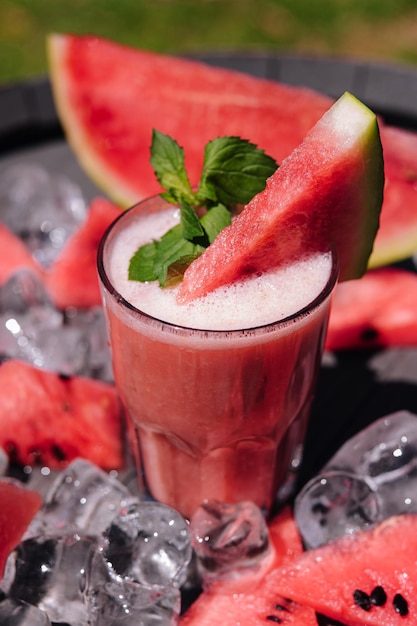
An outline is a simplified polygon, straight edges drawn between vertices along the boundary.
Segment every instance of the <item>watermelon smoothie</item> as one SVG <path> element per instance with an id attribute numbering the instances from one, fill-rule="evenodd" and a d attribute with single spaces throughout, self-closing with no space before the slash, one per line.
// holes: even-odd
<path id="1" fill-rule="evenodd" d="M 139 468 L 147 489 L 154 498 L 175 508 L 188 518 L 205 498 L 214 498 L 226 502 L 252 500 L 268 514 L 276 500 L 288 498 L 300 462 L 303 442 L 322 354 L 328 318 L 331 294 L 337 279 L 337 263 L 331 253 L 317 254 L 278 271 L 262 275 L 214 292 L 189 304 L 177 304 L 175 287 L 161 289 L 157 283 L 143 283 L 127 280 L 129 260 L 138 247 L 152 239 L 157 239 L 179 220 L 178 210 L 157 197 L 145 201 L 121 215 L 112 225 L 101 242 L 98 267 L 112 353 L 115 381 L 125 408 Z"/>

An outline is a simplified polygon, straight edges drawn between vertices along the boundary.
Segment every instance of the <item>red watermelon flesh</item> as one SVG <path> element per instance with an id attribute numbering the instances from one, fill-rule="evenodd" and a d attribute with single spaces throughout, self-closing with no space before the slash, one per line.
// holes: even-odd
<path id="1" fill-rule="evenodd" d="M 397 268 L 382 268 L 369 271 L 359 280 L 346 282 L 337 286 L 333 299 L 326 341 L 326 350 L 335 350 L 417 345 L 417 275 L 412 272 Z"/>
<path id="2" fill-rule="evenodd" d="M 7 228 L 4 224 L 0 222 L 0 249 L 3 251 L 0 257 L 0 284 L 4 283 L 16 272 L 21 269 L 28 269 L 34 271 L 43 278 L 44 272 L 40 265 L 34 259 L 30 251 L 20 238 Z"/>
<path id="3" fill-rule="evenodd" d="M 62 467 L 77 457 L 83 457 L 106 469 L 123 467 L 122 436 L 119 401 L 114 386 L 98 381 L 77 376 L 65 377 L 53 372 L 43 371 L 16 359 L 2 362 L 0 369 L 0 446 L 4 448 L 14 462 L 25 465 L 40 463 L 55 468 Z"/>
<path id="4" fill-rule="evenodd" d="M 29 524 L 42 505 L 42 501 L 41 497 L 37 492 L 28 489 L 16 482 L 4 479 L 0 480 L 0 582 L 3 575 L 7 558 L 13 549 L 17 546 L 21 539 Z"/>
<path id="5" fill-rule="evenodd" d="M 205 142 L 217 136 L 237 134 L 256 143 L 280 163 L 289 155 L 332 103 L 331 99 L 314 91 L 254 77 L 193 61 L 166 56 L 127 47 L 100 38 L 68 35 L 52 35 L 48 41 L 51 75 L 57 108 L 69 141 L 86 171 L 115 199 L 126 207 L 160 190 L 149 163 L 149 151 L 152 127 L 174 137 L 184 147 L 192 182 L 196 184 L 199 178 Z M 417 134 L 380 124 L 385 160 L 386 190 L 380 227 L 371 259 L 371 265 L 379 265 L 409 256 L 417 249 L 417 189 L 413 182 L 417 179 Z M 399 235 L 392 241 L 394 225 Z"/>
<path id="6" fill-rule="evenodd" d="M 277 592 L 330 618 L 351 626 L 400 626 L 417 624 L 417 515 L 410 514 L 390 518 L 370 530 L 348 535 L 334 542 L 302 554 L 294 559 L 292 563 L 276 570 L 271 576 Z"/>
<path id="7" fill-rule="evenodd" d="M 178 293 L 179 302 L 187 302 L 205 295 L 219 287 L 241 280 L 248 276 L 272 270 L 316 252 L 328 250 L 333 246 L 337 249 L 340 267 L 339 277 L 341 281 L 359 277 L 365 272 L 379 222 L 383 188 L 383 164 L 381 147 L 376 119 L 372 112 L 349 94 L 345 94 L 328 111 L 269 179 L 263 192 L 259 193 L 201 255 L 187 268 Z"/>
<path id="8" fill-rule="evenodd" d="M 87 218 L 70 238 L 46 275 L 46 286 L 53 302 L 57 308 L 63 309 L 69 306 L 85 308 L 101 304 L 101 299 L 97 274 L 96 261 L 98 245 L 106 229 L 120 213 L 120 208 L 104 198 L 96 198 L 90 205 Z"/>
<path id="9" fill-rule="evenodd" d="M 241 624 L 247 626 L 274 623 L 318 626 L 314 610 L 299 605 L 279 596 L 271 583 L 271 575 L 274 569 L 288 563 L 302 552 L 301 540 L 290 509 L 286 508 L 270 525 L 270 539 L 273 550 L 259 569 L 250 569 L 238 579 L 212 583 L 199 597 L 180 620 L 180 626 L 211 626 L 218 623 L 224 626 L 237 626 Z"/>
<path id="10" fill-rule="evenodd" d="M 300 140 L 328 107 L 331 100 L 306 89 L 295 89 L 284 85 L 194 61 L 156 54 L 123 46 L 97 37 L 80 37 L 68 35 L 52 35 L 48 42 L 51 76 L 58 111 L 67 131 L 69 141 L 86 169 L 110 195 L 128 206 L 161 190 L 149 162 L 152 127 L 176 138 L 185 150 L 187 166 L 192 184 L 199 181 L 205 143 L 217 136 L 238 135 L 251 140 L 268 151 L 280 161 L 300 142 L 294 139 L 295 131 Z M 293 129 L 297 119 L 297 131 Z"/>

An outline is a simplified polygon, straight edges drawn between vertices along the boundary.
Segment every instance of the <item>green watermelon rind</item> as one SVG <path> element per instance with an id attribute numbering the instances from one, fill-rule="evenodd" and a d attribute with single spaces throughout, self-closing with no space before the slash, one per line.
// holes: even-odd
<path id="1" fill-rule="evenodd" d="M 351 112 L 354 108 L 364 117 L 369 119 L 367 129 L 362 133 L 363 159 L 366 169 L 366 176 L 363 187 L 363 206 L 367 209 L 362 222 L 363 230 L 359 233 L 361 246 L 359 249 L 359 241 L 357 241 L 358 247 L 356 251 L 352 251 L 351 257 L 352 261 L 349 272 L 345 275 L 340 274 L 339 281 L 355 279 L 362 277 L 368 269 L 374 246 L 376 236 L 378 231 L 383 200 L 384 186 L 384 171 L 383 152 L 377 118 L 374 112 L 369 109 L 366 105 L 347 91 L 336 103 L 332 108 L 335 112 L 338 103 L 349 103 Z"/>

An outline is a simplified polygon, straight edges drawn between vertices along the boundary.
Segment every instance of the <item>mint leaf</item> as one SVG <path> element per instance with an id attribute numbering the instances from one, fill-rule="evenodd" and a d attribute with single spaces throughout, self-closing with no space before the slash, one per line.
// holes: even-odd
<path id="1" fill-rule="evenodd" d="M 204 236 L 204 230 L 202 225 L 197 215 L 192 207 L 187 203 L 183 203 L 180 209 L 181 216 L 182 234 L 183 237 L 191 241 L 196 238 Z"/>
<path id="2" fill-rule="evenodd" d="M 130 260 L 128 271 L 128 279 L 142 282 L 153 281 L 159 279 L 155 271 L 155 262 L 157 257 L 156 246 L 156 242 L 151 242 L 140 247 L 132 257 Z"/>
<path id="3" fill-rule="evenodd" d="M 182 237 L 182 226 L 179 224 L 164 234 L 160 240 L 154 241 L 139 248 L 130 260 L 128 275 L 129 280 L 136 280 L 141 282 L 158 280 L 161 286 L 166 286 L 166 282 L 171 266 L 175 266 L 182 259 L 187 259 L 188 265 L 203 252 L 204 247 L 187 240 Z"/>
<path id="4" fill-rule="evenodd" d="M 205 148 L 203 168 L 199 188 L 193 193 L 185 167 L 184 151 L 174 139 L 154 129 L 152 137 L 151 162 L 159 181 L 165 190 L 160 196 L 180 207 L 180 223 L 162 236 L 160 240 L 154 241 L 139 248 L 130 260 L 128 280 L 147 281 L 158 281 L 162 287 L 174 284 L 180 280 L 189 264 L 197 258 L 215 239 L 220 232 L 232 222 L 231 209 L 240 204 L 246 204 L 258 193 L 264 189 L 266 180 L 277 168 L 276 162 L 250 142 L 236 137 L 220 137 L 209 142 Z M 206 211 L 200 217 L 196 210 L 202 208 Z"/>
<path id="5" fill-rule="evenodd" d="M 231 223 L 231 213 L 224 205 L 218 204 L 207 211 L 202 217 L 200 221 L 208 239 L 210 245 L 220 232 Z"/>
<path id="6" fill-rule="evenodd" d="M 183 199 L 192 204 L 194 200 L 194 195 L 192 191 L 185 167 L 184 151 L 175 140 L 157 130 L 153 130 L 150 161 L 158 180 L 167 193 L 162 194 L 167 201 L 173 203 L 180 203 Z"/>
<path id="7" fill-rule="evenodd" d="M 221 137 L 211 141 L 206 145 L 203 170 L 198 191 L 198 197 L 218 201 L 225 205 L 246 204 L 257 194 L 264 189 L 266 179 L 274 173 L 277 168 L 276 160 L 267 155 L 254 144 L 238 137 Z"/>

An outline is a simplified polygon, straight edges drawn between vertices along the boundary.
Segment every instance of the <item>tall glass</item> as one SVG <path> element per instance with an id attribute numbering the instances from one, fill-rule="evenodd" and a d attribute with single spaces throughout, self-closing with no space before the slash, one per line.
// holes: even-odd
<path id="1" fill-rule="evenodd" d="M 112 283 L 110 267 L 112 242 L 138 216 L 165 209 L 167 204 L 158 197 L 143 202 L 121 215 L 105 234 L 99 249 L 98 267 L 111 347 L 115 382 L 124 406 L 140 475 L 146 488 L 155 499 L 172 506 L 188 518 L 204 499 L 215 498 L 224 502 L 251 500 L 268 513 L 276 501 L 288 498 L 301 458 L 304 438 L 320 365 L 328 319 L 331 294 L 337 280 L 337 262 L 333 256 L 331 271 L 324 288 L 308 305 L 287 318 L 264 326 L 227 331 L 219 331 L 182 327 L 148 315 L 124 299 Z"/>

